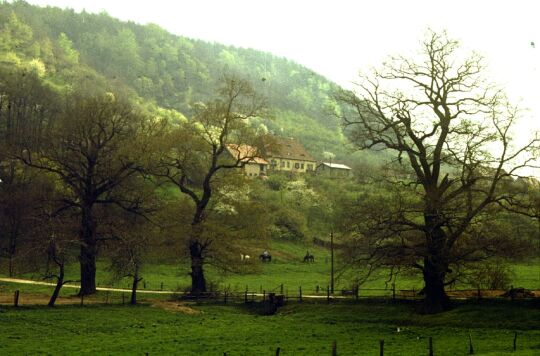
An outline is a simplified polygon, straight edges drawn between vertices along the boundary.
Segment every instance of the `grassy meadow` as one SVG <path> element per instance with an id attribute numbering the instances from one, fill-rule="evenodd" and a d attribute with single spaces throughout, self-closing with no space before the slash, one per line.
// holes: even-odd
<path id="1" fill-rule="evenodd" d="M 258 260 L 257 255 L 252 255 L 249 262 L 243 263 L 238 259 L 240 273 L 226 272 L 210 265 L 206 267 L 208 283 L 215 289 L 220 290 L 227 288 L 238 291 L 244 291 L 247 285 L 248 291 L 279 291 L 282 283 L 285 290 L 295 294 L 300 286 L 305 293 L 315 292 L 318 285 L 323 291 L 330 283 L 330 250 L 320 247 L 273 240 L 270 251 L 273 257 L 272 262 L 263 264 Z M 183 291 L 190 286 L 189 265 L 186 260 L 185 263 L 173 263 L 165 264 L 149 263 L 143 266 L 142 275 L 144 283 L 139 284 L 141 289 L 154 290 L 160 290 L 163 283 L 163 290 Z M 389 281 L 388 274 L 380 270 L 361 286 L 364 295 L 384 295 L 390 293 L 392 283 L 395 282 L 397 290 L 422 289 L 423 283 L 420 275 L 399 274 L 395 280 Z M 512 265 L 513 273 L 512 284 L 516 287 L 523 287 L 534 290 L 540 290 L 540 259 Z M 119 281 L 113 281 L 106 262 L 102 261 L 97 264 L 97 286 L 107 286 L 129 288 L 130 281 L 126 279 Z M 335 290 L 350 289 L 354 278 L 361 275 L 361 271 L 354 272 L 350 271 L 341 272 L 339 257 L 336 256 Z M 79 264 L 71 264 L 67 269 L 66 279 L 79 280 Z M 308 249 L 315 257 L 315 263 L 303 263 L 302 259 Z M 26 273 L 16 277 L 38 280 L 42 280 L 42 276 L 38 274 Z M 456 288 L 461 289 L 474 288 L 474 286 L 457 284 Z M 377 289 L 372 292 L 368 289 Z M 6 277 L 5 273 L 0 276 Z"/>
<path id="2" fill-rule="evenodd" d="M 181 304 L 174 302 L 150 302 L 137 306 L 107 305 L 71 306 L 61 305 L 52 309 L 42 306 L 0 308 L 0 354 L 7 355 L 27 354 L 82 355 L 110 354 L 197 355 L 274 355 L 277 347 L 281 347 L 281 355 L 330 355 L 332 342 L 336 340 L 338 355 L 373 355 L 379 352 L 379 340 L 384 339 L 386 355 L 427 355 L 429 337 L 433 338 L 435 355 L 465 355 L 469 353 L 469 334 L 477 355 L 540 355 L 540 308 L 526 304 L 503 302 L 465 303 L 448 312 L 430 316 L 415 314 L 415 304 L 405 303 L 396 304 L 365 301 L 357 304 L 340 303 L 333 305 L 305 303 L 290 303 L 271 316 L 262 316 L 257 305 Z M 517 352 L 513 352 L 514 332 L 517 332 Z"/>
<path id="3" fill-rule="evenodd" d="M 415 302 L 396 303 L 363 299 L 358 302 L 342 301 L 329 304 L 324 303 L 290 301 L 273 316 L 262 316 L 260 303 L 209 303 L 179 302 L 170 295 L 139 294 L 140 305 L 127 306 L 128 293 L 102 292 L 85 298 L 82 308 L 76 295 L 77 289 L 63 288 L 58 304 L 54 309 L 45 307 L 53 287 L 0 282 L 0 355 L 37 354 L 71 355 L 81 354 L 218 355 L 274 355 L 277 347 L 281 347 L 281 355 L 331 355 L 332 342 L 336 341 L 339 355 L 378 355 L 380 339 L 384 339 L 385 355 L 427 355 L 429 337 L 433 338 L 435 355 L 467 355 L 470 335 L 476 355 L 540 355 L 540 309 L 537 301 L 511 303 L 506 300 L 490 300 L 457 302 L 453 310 L 437 315 L 418 315 Z M 306 245 L 274 242 L 270 251 L 274 258 L 271 264 L 263 264 L 255 258 L 243 266 L 243 274 L 224 273 L 208 265 L 208 279 L 219 288 L 228 287 L 235 290 L 276 291 L 283 282 L 285 292 L 295 295 L 301 285 L 305 294 L 315 291 L 315 285 L 328 286 L 330 265 L 328 249 L 309 247 L 317 262 L 310 264 L 301 261 L 306 249 Z M 189 285 L 188 265 L 174 264 L 147 264 L 143 272 L 147 290 L 161 288 L 161 282 L 166 290 L 181 290 Z M 537 262 L 514 265 L 514 285 L 537 289 L 540 284 L 540 267 Z M 128 287 L 128 279 L 113 284 L 105 262 L 99 262 L 97 285 Z M 418 276 L 400 276 L 396 280 L 396 289 L 420 288 L 422 284 Z M 365 284 L 364 288 L 385 288 L 386 274 L 381 273 Z M 340 276 L 336 289 L 349 288 L 353 274 Z M 22 290 L 18 309 L 12 306 L 14 290 Z M 67 277 L 77 279 L 78 265 L 71 265 Z M 513 339 L 517 331 L 517 351 L 513 353 Z M 40 275 L 25 274 L 20 276 L 40 280 Z M 122 293 L 127 304 L 122 305 Z"/>

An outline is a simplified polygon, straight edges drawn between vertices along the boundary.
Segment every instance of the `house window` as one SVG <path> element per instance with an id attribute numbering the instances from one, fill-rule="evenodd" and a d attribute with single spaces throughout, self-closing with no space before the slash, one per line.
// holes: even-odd
<path id="1" fill-rule="evenodd" d="M 304 163 L 301 163 L 301 169 L 304 169 Z"/>
<path id="2" fill-rule="evenodd" d="M 280 164 L 280 165 L 283 169 L 285 166 L 285 161 L 281 161 Z"/>
<path id="3" fill-rule="evenodd" d="M 307 169 L 308 171 L 312 171 L 313 169 L 313 165 L 311 164 L 307 164 Z"/>
<path id="4" fill-rule="evenodd" d="M 277 164 L 276 160 L 272 159 L 271 162 L 271 164 L 274 168 Z"/>
<path id="5" fill-rule="evenodd" d="M 290 168 L 290 163 L 288 160 L 286 163 L 287 168 Z"/>
<path id="6" fill-rule="evenodd" d="M 300 168 L 300 164 L 299 163 L 295 163 L 295 168 L 298 169 Z"/>

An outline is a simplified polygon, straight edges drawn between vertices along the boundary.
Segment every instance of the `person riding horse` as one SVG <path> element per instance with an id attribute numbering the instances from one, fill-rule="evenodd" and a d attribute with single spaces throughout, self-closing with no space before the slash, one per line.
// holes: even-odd
<path id="1" fill-rule="evenodd" d="M 262 262 L 271 262 L 271 256 L 267 250 L 264 250 L 264 251 L 259 257 Z"/>
<path id="2" fill-rule="evenodd" d="M 314 262 L 314 256 L 307 251 L 306 255 L 304 257 L 303 262 Z"/>

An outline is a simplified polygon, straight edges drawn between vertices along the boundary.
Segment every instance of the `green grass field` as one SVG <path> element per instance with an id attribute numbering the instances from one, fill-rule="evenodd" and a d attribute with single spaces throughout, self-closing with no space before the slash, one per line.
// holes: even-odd
<path id="1" fill-rule="evenodd" d="M 291 301 L 274 316 L 262 316 L 258 304 L 190 304 L 184 305 L 172 300 L 170 295 L 139 295 L 140 305 L 134 307 L 122 304 L 122 293 L 102 292 L 86 298 L 84 307 L 79 307 L 75 289 L 64 288 L 61 294 L 64 300 L 53 309 L 45 307 L 53 287 L 0 282 L 0 355 L 37 354 L 71 355 L 78 354 L 95 354 L 205 355 L 274 355 L 277 347 L 282 349 L 281 355 L 330 355 L 332 342 L 336 341 L 339 355 L 373 355 L 379 353 L 379 341 L 384 338 L 386 355 L 427 355 L 428 338 L 433 336 L 435 355 L 466 355 L 469 351 L 469 333 L 472 337 L 475 355 L 540 355 L 540 309 L 537 301 L 512 303 L 504 300 L 485 300 L 478 304 L 471 302 L 457 304 L 453 310 L 437 315 L 428 316 L 416 314 L 416 304 L 365 300 L 356 303 L 342 302 L 331 305 Z M 285 292 L 295 295 L 301 285 L 305 294 L 312 292 L 317 284 L 324 288 L 329 282 L 329 252 L 321 248 L 309 248 L 316 257 L 316 264 L 301 263 L 306 246 L 274 241 L 272 247 L 273 263 L 263 265 L 257 260 L 245 265 L 246 273 L 226 274 L 208 266 L 208 279 L 220 288 L 227 286 L 237 290 L 275 290 L 283 283 Z M 188 265 L 148 264 L 143 271 L 147 289 L 160 289 L 162 281 L 165 289 L 183 289 L 189 285 Z M 536 289 L 540 284 L 540 265 L 535 262 L 514 265 L 515 276 L 514 285 Z M 421 279 L 413 276 L 398 276 L 396 289 L 421 288 Z M 112 284 L 105 262 L 99 262 L 97 283 L 103 287 Z M 363 288 L 384 288 L 386 276 L 382 273 L 366 284 Z M 14 290 L 21 290 L 21 308 L 11 307 Z M 338 279 L 337 288 L 349 288 L 353 274 Z M 68 272 L 70 278 L 78 278 L 78 265 L 72 265 Z M 512 352 L 515 331 L 518 335 L 516 353 Z M 38 275 L 27 274 L 21 277 L 40 279 Z M 123 279 L 117 286 L 126 287 L 129 282 Z"/>
<path id="2" fill-rule="evenodd" d="M 330 254 L 327 249 L 312 246 L 308 248 L 316 257 L 315 263 L 302 263 L 302 257 L 307 249 L 305 245 L 274 240 L 270 250 L 274 257 L 272 263 L 263 264 L 255 257 L 247 264 L 239 263 L 243 269 L 242 273 L 227 273 L 210 265 L 206 267 L 208 283 L 212 289 L 222 291 L 227 288 L 234 291 L 243 292 L 247 289 L 251 292 L 280 292 L 282 283 L 284 294 L 294 297 L 299 295 L 299 287 L 302 287 L 302 294 L 315 294 L 324 295 L 330 279 Z M 189 288 L 190 280 L 188 274 L 189 264 L 163 264 L 149 263 L 143 267 L 142 275 L 145 279 L 139 285 L 140 290 L 184 291 Z M 388 281 L 388 275 L 381 270 L 360 287 L 360 297 L 381 296 L 390 298 L 392 294 L 392 284 L 395 280 L 396 294 L 400 298 L 400 290 L 421 290 L 423 283 L 420 276 L 400 274 L 392 283 Z M 524 287 L 534 290 L 540 290 L 540 261 L 530 261 L 529 263 L 513 264 L 514 276 L 512 283 L 515 287 Z M 97 285 L 104 287 L 119 287 L 129 289 L 131 281 L 127 278 L 113 282 L 106 262 L 98 260 L 97 277 Z M 337 268 L 335 290 L 339 296 L 341 289 L 351 289 L 353 279 L 362 272 L 349 271 L 342 275 Z M 78 280 L 79 276 L 79 264 L 71 264 L 67 269 L 66 279 Z M 28 273 L 16 277 L 42 281 L 41 275 Z M 77 293 L 77 289 L 63 287 L 61 296 L 72 296 Z M 26 290 L 44 292 L 49 287 L 23 286 Z M 456 289 L 474 289 L 474 286 L 458 284 Z M 20 288 L 16 287 L 4 287 L 4 290 L 12 290 Z M 162 299 L 167 296 L 155 296 Z M 103 295 L 100 300 L 105 300 Z"/>
<path id="3" fill-rule="evenodd" d="M 243 291 L 247 286 L 250 291 L 278 291 L 282 283 L 286 291 L 296 292 L 300 285 L 305 293 L 315 292 L 317 286 L 324 289 L 329 285 L 330 277 L 330 253 L 327 249 L 312 246 L 308 248 L 304 245 L 286 242 L 274 241 L 270 250 L 274 258 L 273 263 L 263 264 L 253 255 L 251 261 L 243 266 L 244 273 L 226 273 L 208 264 L 206 269 L 208 281 L 221 290 L 228 287 L 234 290 Z M 185 290 L 190 286 L 189 267 L 188 263 L 168 264 L 160 264 L 150 263 L 143 267 L 142 275 L 145 279 L 140 288 L 160 290 L 162 282 L 164 290 Z M 540 290 L 540 260 L 523 263 L 513 265 L 514 275 L 512 282 L 513 286 Z M 373 276 L 369 281 L 362 285 L 366 294 L 374 294 L 378 295 L 390 293 L 391 282 L 387 283 L 388 275 L 382 271 Z M 125 279 L 119 282 L 112 282 L 108 271 L 106 262 L 98 262 L 97 275 L 97 285 L 102 286 L 110 286 L 129 287 L 129 280 Z M 395 281 L 396 289 L 421 289 L 423 284 L 420 276 L 399 275 Z M 349 271 L 344 274 L 336 273 L 336 289 L 350 289 L 354 277 L 362 273 Z M 66 279 L 79 279 L 79 268 L 77 264 L 73 264 L 68 267 Z M 315 256 L 316 260 L 313 264 L 301 262 L 307 248 Z M 37 274 L 25 274 L 19 277 L 41 280 L 41 276 Z M 473 288 L 475 286 L 457 285 L 457 288 Z M 366 289 L 378 289 L 378 291 L 370 291 Z M 339 258 L 336 263 L 339 271 Z"/>
<path id="4" fill-rule="evenodd" d="M 472 337 L 475 355 L 540 355 L 540 309 L 536 306 L 514 303 L 491 302 L 486 304 L 463 304 L 450 311 L 437 315 L 424 316 L 416 314 L 414 305 L 363 301 L 358 304 L 332 304 L 290 303 L 271 316 L 261 316 L 255 306 L 235 305 L 191 305 L 187 311 L 169 311 L 148 305 L 130 306 L 60 306 L 53 309 L 38 306 L 18 308 L 9 307 L 0 309 L 0 355 L 35 354 L 73 355 L 80 354 L 94 355 L 98 354 L 161 355 L 169 354 L 184 355 L 247 355 L 274 355 L 277 347 L 281 347 L 282 355 L 330 355 L 332 342 L 336 340 L 338 355 L 378 355 L 379 340 L 385 339 L 385 355 L 427 355 L 428 338 L 433 337 L 435 355 L 466 355 L 469 351 L 469 332 Z M 512 353 L 514 332 L 518 333 L 516 353 Z"/>

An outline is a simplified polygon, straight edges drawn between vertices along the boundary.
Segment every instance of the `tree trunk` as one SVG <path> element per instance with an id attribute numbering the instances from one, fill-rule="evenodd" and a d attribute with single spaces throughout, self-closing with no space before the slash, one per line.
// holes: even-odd
<path id="1" fill-rule="evenodd" d="M 17 221 L 11 224 L 11 226 L 12 232 L 11 230 L 8 249 L 9 259 L 9 277 L 13 277 L 15 273 L 15 268 L 14 261 L 17 250 L 17 239 L 19 232 L 19 224 Z"/>
<path id="2" fill-rule="evenodd" d="M 138 271 L 136 271 L 133 276 L 132 287 L 130 304 L 135 305 L 137 304 L 137 300 L 136 293 L 138 288 L 138 284 L 141 279 L 139 279 L 138 275 Z"/>
<path id="3" fill-rule="evenodd" d="M 449 299 L 445 292 L 444 285 L 447 266 L 437 258 L 433 256 L 424 258 L 424 269 L 423 274 L 425 286 L 424 291 L 425 295 L 423 307 L 423 312 L 427 314 L 435 314 L 449 309 Z"/>
<path id="4" fill-rule="evenodd" d="M 14 275 L 14 266 L 13 257 L 14 257 L 10 252 L 9 256 L 9 260 L 8 267 L 9 271 L 8 272 L 8 277 L 12 278 Z"/>
<path id="5" fill-rule="evenodd" d="M 49 307 L 54 307 L 57 298 L 64 283 L 64 265 L 62 264 L 59 266 L 60 270 L 57 280 L 57 283 L 54 290 L 52 295 L 48 304 Z"/>
<path id="6" fill-rule="evenodd" d="M 95 281 L 96 271 L 96 266 L 97 244 L 95 234 L 95 228 L 91 212 L 91 207 L 83 207 L 81 227 L 81 241 L 79 261 L 80 261 L 81 285 L 80 295 L 88 295 L 96 293 L 96 285 Z"/>
<path id="7" fill-rule="evenodd" d="M 194 294 L 200 294 L 206 292 L 206 281 L 204 276 L 203 263 L 204 265 L 203 249 L 201 244 L 198 239 L 194 239 L 190 241 L 189 246 L 191 261 L 191 276 L 192 280 L 191 293 Z"/>
<path id="8" fill-rule="evenodd" d="M 427 228 L 426 237 L 427 254 L 424 258 L 423 276 L 425 285 L 424 290 L 425 296 L 423 308 L 423 312 L 429 314 L 439 313 L 445 310 L 449 309 L 449 300 L 444 289 L 445 277 L 448 270 L 448 264 L 445 249 L 446 236 L 444 231 L 438 226 L 435 213 L 431 215 L 426 214 L 425 219 Z"/>

